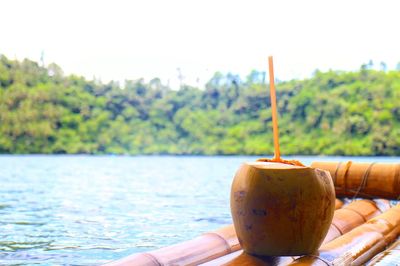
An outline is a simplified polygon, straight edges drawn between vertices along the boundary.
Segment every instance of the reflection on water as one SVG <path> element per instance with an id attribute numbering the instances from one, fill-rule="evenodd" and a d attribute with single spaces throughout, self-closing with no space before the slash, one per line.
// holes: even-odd
<path id="1" fill-rule="evenodd" d="M 255 157 L 152 157 L 84 156 L 0 156 L 0 264 L 11 265 L 38 264 L 58 264 L 91 265 L 102 263 L 134 253 L 157 248 L 193 238 L 203 232 L 213 230 L 231 222 L 229 203 L 229 194 L 232 176 L 242 161 L 254 161 Z M 350 158 L 355 161 L 399 161 L 399 158 Z M 302 161 L 308 164 L 313 160 L 345 160 L 349 158 L 322 158 L 304 157 Z"/>

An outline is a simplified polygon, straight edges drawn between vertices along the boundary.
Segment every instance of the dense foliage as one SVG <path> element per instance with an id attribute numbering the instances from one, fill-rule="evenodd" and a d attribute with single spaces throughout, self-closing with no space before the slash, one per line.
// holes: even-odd
<path id="1" fill-rule="evenodd" d="M 184 86 L 179 90 L 172 90 L 161 83 L 158 78 L 146 83 L 142 80 L 126 81 L 124 89 L 114 82 L 106 84 L 96 81 L 89 81 L 75 75 L 65 76 L 57 65 L 53 64 L 43 67 L 30 60 L 14 61 L 0 55 L 0 153 L 52 153 L 139 154 L 268 154 L 273 152 L 268 90 L 265 81 L 265 73 L 254 71 L 243 81 L 236 75 L 216 73 L 203 89 Z M 277 84 L 282 154 L 388 155 L 400 155 L 400 71 L 374 71 L 365 65 L 357 72 L 343 72 L 331 71 L 324 73 L 317 71 L 311 79 L 282 82 Z"/>

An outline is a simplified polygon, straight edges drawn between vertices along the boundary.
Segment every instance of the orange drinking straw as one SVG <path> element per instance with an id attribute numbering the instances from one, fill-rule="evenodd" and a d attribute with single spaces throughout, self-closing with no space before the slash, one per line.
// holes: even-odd
<path id="1" fill-rule="evenodd" d="M 277 114 L 276 99 L 276 95 L 274 81 L 273 60 L 273 56 L 268 56 L 269 66 L 270 87 L 270 91 L 271 105 L 272 113 L 273 131 L 274 143 L 274 156 L 273 161 L 281 162 L 280 151 L 279 141 L 278 122 Z"/>
<path id="2" fill-rule="evenodd" d="M 280 155 L 279 137 L 278 128 L 277 108 L 276 103 L 276 95 L 274 81 L 273 60 L 272 56 L 269 56 L 269 66 L 270 88 L 271 105 L 272 115 L 273 128 L 274 148 L 274 155 L 273 159 L 263 158 L 258 159 L 257 161 L 266 162 L 276 162 L 300 166 L 304 166 L 300 161 L 294 160 L 283 160 Z"/>

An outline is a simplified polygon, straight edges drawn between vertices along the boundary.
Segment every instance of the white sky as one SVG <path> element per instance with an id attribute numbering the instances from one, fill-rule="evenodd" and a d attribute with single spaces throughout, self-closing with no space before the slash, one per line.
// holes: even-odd
<path id="1" fill-rule="evenodd" d="M 309 77 L 316 68 L 325 69 L 355 70 L 371 59 L 378 65 L 380 61 L 385 61 L 389 68 L 394 68 L 400 60 L 400 1 L 339 0 L 329 1 L 320 0 L 266 1 L 245 0 L 241 1 L 227 0 L 160 0 L 124 1 L 120 0 L 104 1 L 38 0 L 34 1 L 0 0 L 0 52 L 10 58 L 40 60 L 40 53 L 44 51 L 45 63 L 55 62 L 62 67 L 67 74 L 75 73 L 91 79 L 95 76 L 103 81 L 159 77 L 165 82 L 169 79 L 172 85 L 177 83 L 178 66 L 186 78 L 186 82 L 194 85 L 197 78 L 203 83 L 209 79 L 215 71 L 232 72 L 247 75 L 251 69 L 267 70 L 267 55 L 274 55 L 276 77 L 282 79 Z"/>

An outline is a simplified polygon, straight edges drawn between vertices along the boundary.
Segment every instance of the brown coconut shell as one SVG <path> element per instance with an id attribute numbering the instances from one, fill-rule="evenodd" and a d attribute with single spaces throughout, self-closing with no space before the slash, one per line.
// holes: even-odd
<path id="1" fill-rule="evenodd" d="M 250 254 L 265 256 L 277 256 L 310 254 L 317 251 L 328 231 L 332 220 L 335 208 L 335 194 L 332 180 L 328 171 L 311 168 L 278 163 L 258 162 L 244 163 L 237 172 L 234 178 L 231 191 L 231 210 L 235 228 L 239 241 L 244 251 Z"/>

